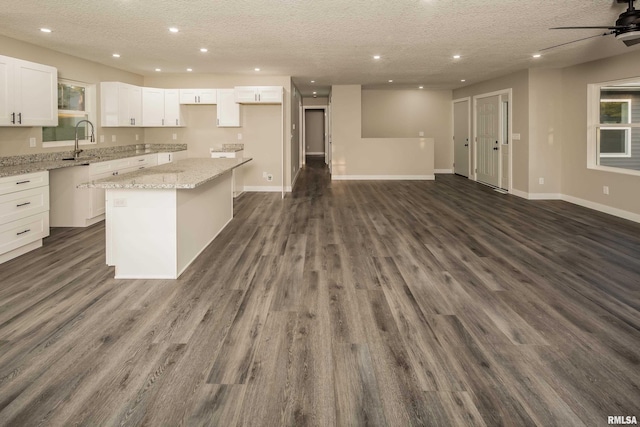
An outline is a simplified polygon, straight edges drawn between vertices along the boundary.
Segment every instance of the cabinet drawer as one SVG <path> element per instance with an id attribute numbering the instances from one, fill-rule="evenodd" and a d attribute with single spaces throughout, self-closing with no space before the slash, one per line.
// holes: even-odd
<path id="1" fill-rule="evenodd" d="M 129 167 L 131 163 L 132 158 L 124 158 L 126 159 L 121 159 L 104 162 L 90 164 L 89 168 L 89 173 L 92 179 L 94 175 L 100 175 L 106 172 L 110 172 L 117 171 L 121 169 Z"/>
<path id="2" fill-rule="evenodd" d="M 11 193 L 18 191 L 45 186 L 49 186 L 49 173 L 45 171 L 46 172 L 38 172 L 30 174 L 26 174 L 15 176 L 0 178 L 0 195 Z"/>
<path id="3" fill-rule="evenodd" d="M 49 235 L 49 216 L 48 211 L 14 221 L 6 224 L 0 225 L 0 254 L 5 253 L 43 238 Z"/>
<path id="4" fill-rule="evenodd" d="M 4 224 L 26 217 L 49 210 L 49 187 L 47 186 L 12 193 L 0 196 L 0 224 Z"/>

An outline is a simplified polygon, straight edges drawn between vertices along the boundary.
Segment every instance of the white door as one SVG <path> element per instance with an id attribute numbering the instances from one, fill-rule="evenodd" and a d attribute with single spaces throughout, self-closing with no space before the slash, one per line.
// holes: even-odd
<path id="1" fill-rule="evenodd" d="M 500 129 L 499 125 L 500 119 L 500 97 L 498 95 L 477 99 L 476 108 L 476 124 L 477 146 L 476 158 L 477 170 L 477 180 L 497 187 L 499 185 L 500 155 Z"/>
<path id="2" fill-rule="evenodd" d="M 332 174 L 332 111 L 331 102 L 329 102 L 327 110 L 327 150 L 325 158 L 327 163 L 329 167 L 329 173 Z"/>
<path id="3" fill-rule="evenodd" d="M 460 175 L 467 177 L 469 176 L 469 119 L 469 100 L 463 100 L 465 101 L 454 102 L 454 173 Z"/>

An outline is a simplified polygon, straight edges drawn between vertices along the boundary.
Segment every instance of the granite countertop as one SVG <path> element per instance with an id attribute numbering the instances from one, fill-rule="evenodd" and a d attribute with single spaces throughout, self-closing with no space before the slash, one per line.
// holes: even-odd
<path id="1" fill-rule="evenodd" d="M 78 188 L 130 189 L 193 189 L 214 179 L 227 172 L 252 160 L 251 158 L 216 159 L 208 158 L 190 158 L 171 163 L 139 170 L 121 175 L 114 176 L 81 184 Z"/>
<path id="2" fill-rule="evenodd" d="M 152 154 L 182 151 L 186 150 L 186 146 L 174 145 L 166 145 L 154 144 L 149 147 L 136 149 L 135 148 L 122 150 L 98 149 L 88 149 L 83 152 L 78 160 L 62 160 L 62 158 L 67 156 L 71 157 L 73 153 L 55 153 L 38 155 L 22 156 L 16 156 L 9 158 L 3 158 L 8 165 L 0 160 L 0 177 L 5 177 L 37 172 L 46 171 L 68 167 L 85 165 L 130 157 Z"/>
<path id="3" fill-rule="evenodd" d="M 210 152 L 236 152 L 244 150 L 241 148 L 232 148 L 224 147 L 222 148 L 212 148 L 211 147 Z"/>

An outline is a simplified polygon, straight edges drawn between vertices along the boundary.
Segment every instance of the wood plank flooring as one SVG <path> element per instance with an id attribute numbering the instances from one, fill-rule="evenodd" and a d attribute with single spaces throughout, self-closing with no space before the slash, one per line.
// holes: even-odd
<path id="1" fill-rule="evenodd" d="M 439 176 L 435 182 L 330 182 L 326 169 L 311 165 L 304 170 L 293 194 L 281 201 L 279 194 L 249 193 L 236 200 L 234 220 L 178 280 L 116 280 L 104 261 L 104 225 L 81 229 L 54 229 L 42 248 L 0 266 L 0 425 L 303 426 L 408 425 L 447 426 L 603 426 L 609 415 L 640 416 L 640 225 L 558 201 L 528 201 L 500 193 L 457 176 Z"/>

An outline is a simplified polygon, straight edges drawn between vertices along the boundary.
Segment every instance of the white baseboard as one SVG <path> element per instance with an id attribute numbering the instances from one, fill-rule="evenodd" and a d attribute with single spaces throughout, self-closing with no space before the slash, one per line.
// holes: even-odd
<path id="1" fill-rule="evenodd" d="M 436 174 L 452 174 L 454 173 L 452 169 L 435 169 L 434 172 Z"/>
<path id="2" fill-rule="evenodd" d="M 632 221 L 640 223 L 640 214 L 638 214 L 587 200 L 559 193 L 529 193 L 514 189 L 513 188 L 512 194 L 516 196 L 524 198 L 528 200 L 561 200 L 584 207 L 608 214 Z"/>
<path id="3" fill-rule="evenodd" d="M 609 206 L 595 202 L 590 201 L 567 195 L 562 195 L 562 200 L 581 206 L 625 219 L 639 223 L 640 223 L 640 214 L 638 214 Z"/>
<path id="4" fill-rule="evenodd" d="M 510 193 L 514 195 L 525 199 L 528 199 L 529 197 L 528 193 L 520 190 L 514 189 L 512 189 Z"/>
<path id="5" fill-rule="evenodd" d="M 244 186 L 244 191 L 247 192 L 280 192 L 282 191 L 282 187 L 280 186 Z"/>
<path id="6" fill-rule="evenodd" d="M 336 175 L 332 175 L 332 180 L 435 180 L 435 175 Z"/>
<path id="7" fill-rule="evenodd" d="M 562 194 L 558 193 L 529 193 L 528 195 L 528 199 L 531 200 L 562 200 L 563 196 Z"/>

